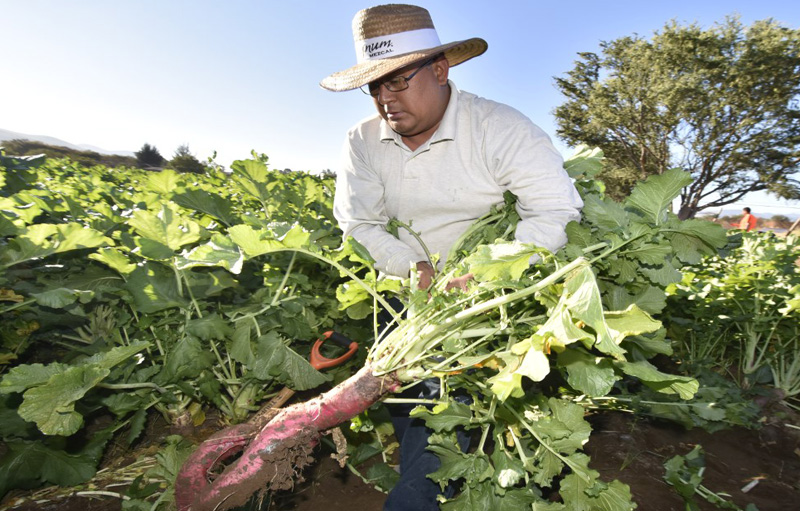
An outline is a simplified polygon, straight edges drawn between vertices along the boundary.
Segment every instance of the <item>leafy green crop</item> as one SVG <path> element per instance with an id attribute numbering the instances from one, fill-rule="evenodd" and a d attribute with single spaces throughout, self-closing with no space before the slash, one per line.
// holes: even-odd
<path id="1" fill-rule="evenodd" d="M 25 442 L 48 447 L 14 449 L 0 461 L 0 470 L 12 470 L 22 458 L 57 456 L 64 463 L 28 463 L 31 472 L 20 471 L 2 490 L 44 481 L 72 484 L 75 478 L 60 479 L 51 472 L 67 473 L 70 459 L 77 473 L 90 477 L 97 459 L 78 459 L 58 445 L 80 445 L 85 424 L 104 412 L 116 418 L 110 429 L 125 431 L 124 439 L 133 443 L 141 434 L 148 410 L 158 410 L 169 423 L 179 428 L 202 422 L 205 410 L 218 409 L 229 422 L 241 422 L 286 384 L 299 391 L 317 387 L 333 378 L 315 371 L 307 361 L 312 342 L 325 331 L 335 328 L 359 340 L 373 333 L 362 311 L 347 311 L 336 298 L 338 286 L 359 274 L 375 283 L 375 275 L 362 268 L 353 245 L 343 245 L 332 214 L 333 180 L 310 174 L 270 172 L 262 158 L 233 163 L 232 174 L 212 171 L 205 175 L 181 175 L 169 170 L 157 173 L 125 168 L 83 167 L 67 161 L 3 157 L 0 196 L 0 363 L 2 412 L 35 425 L 2 435 L 8 445 Z M 45 475 L 35 468 L 46 466 L 52 471 Z M 336 266 L 321 262 L 320 258 L 336 261 Z"/>
<path id="2" fill-rule="evenodd" d="M 83 168 L 62 160 L 30 162 L 4 159 L 1 164 L 22 172 L 0 190 L 0 338 L 6 370 L 0 385 L 4 414 L 36 424 L 4 435 L 5 442 L 40 442 L 58 450 L 58 443 L 99 413 L 111 412 L 131 443 L 140 434 L 148 408 L 157 410 L 175 426 L 202 421 L 204 409 L 217 408 L 231 422 L 242 421 L 285 383 L 300 391 L 332 379 L 313 370 L 305 360 L 312 340 L 333 326 L 356 339 L 376 338 L 368 358 L 381 372 L 395 372 L 408 381 L 435 376 L 444 377 L 442 398 L 414 411 L 436 431 L 431 447 L 445 462 L 432 477 L 438 482 L 460 481 L 460 494 L 442 509 L 516 509 L 527 506 L 551 510 L 634 508 L 628 488 L 619 482 L 603 482 L 581 450 L 591 431 L 583 416 L 592 399 L 613 395 L 621 382 L 636 378 L 654 392 L 685 400 L 699 390 L 696 379 L 664 372 L 649 360 L 671 350 L 656 316 L 666 305 L 664 288 L 681 280 L 680 268 L 715 253 L 727 240 L 720 227 L 700 220 L 681 222 L 666 209 L 689 178 L 676 169 L 640 184 L 624 204 L 608 200 L 593 175 L 602 167 L 602 154 L 582 148 L 565 165 L 586 203 L 582 222 L 568 225 L 569 244 L 556 255 L 509 240 L 516 220 L 512 197 L 469 230 L 430 294 L 377 275 L 365 250 L 352 240 L 343 245 L 331 211 L 331 179 L 269 171 L 262 158 L 234 163 L 231 175 L 212 171 L 204 176 L 181 176 L 171 171 L 148 173 L 131 169 Z M 407 297 L 407 317 L 387 336 L 368 320 L 376 308 L 387 308 L 386 293 Z M 473 430 L 480 439 L 477 451 L 462 454 L 455 444 L 455 428 Z M 450 277 L 467 272 L 476 275 L 468 293 L 446 293 L 443 288 Z M 52 478 L 33 473 L 12 484 L 21 486 Z M 10 470 L 16 457 L 0 460 L 0 470 Z M 455 399 L 453 395 L 469 395 L 469 405 Z M 389 482 L 376 471 L 369 478 Z M 541 263 L 529 267 L 532 255 Z"/>
<path id="3" fill-rule="evenodd" d="M 771 233 L 745 233 L 739 245 L 732 247 L 724 255 L 708 257 L 689 268 L 682 281 L 670 287 L 670 307 L 666 310 L 672 336 L 678 341 L 683 359 L 730 372 L 744 389 L 748 389 L 759 383 L 770 383 L 782 391 L 785 397 L 791 399 L 800 395 L 800 270 L 796 263 L 800 250 L 795 236 L 777 240 Z"/>

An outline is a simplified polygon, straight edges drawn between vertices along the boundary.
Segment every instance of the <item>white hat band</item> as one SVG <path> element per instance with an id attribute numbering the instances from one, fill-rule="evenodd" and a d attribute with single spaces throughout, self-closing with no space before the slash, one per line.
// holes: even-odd
<path id="1" fill-rule="evenodd" d="M 436 47 L 441 45 L 435 29 L 428 28 L 385 35 L 356 42 L 356 51 L 358 63 L 374 60 L 378 60 L 415 51 Z"/>

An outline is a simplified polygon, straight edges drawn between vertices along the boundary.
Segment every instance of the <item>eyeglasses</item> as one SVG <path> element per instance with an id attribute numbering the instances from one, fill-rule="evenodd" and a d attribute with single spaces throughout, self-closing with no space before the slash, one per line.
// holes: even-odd
<path id="1" fill-rule="evenodd" d="M 360 87 L 362 92 L 373 97 L 378 97 L 381 84 L 390 92 L 401 92 L 409 87 L 409 81 L 420 71 L 425 67 L 431 64 L 437 60 L 439 56 L 436 56 L 423 62 L 412 74 L 406 77 L 402 76 L 398 76 L 382 81 L 377 81 L 369 83 L 366 87 Z"/>

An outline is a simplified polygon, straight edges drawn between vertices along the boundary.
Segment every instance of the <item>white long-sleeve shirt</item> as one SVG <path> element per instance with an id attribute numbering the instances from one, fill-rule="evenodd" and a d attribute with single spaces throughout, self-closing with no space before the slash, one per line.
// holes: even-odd
<path id="1" fill-rule="evenodd" d="M 517 239 L 555 251 L 566 243 L 565 227 L 568 222 L 579 219 L 582 202 L 575 188 L 563 168 L 563 160 L 547 135 L 523 114 L 508 106 L 459 90 L 450 81 L 451 95 L 444 116 L 437 130 L 428 141 L 414 151 L 410 150 L 396 133 L 377 115 L 361 122 L 349 131 L 344 149 L 342 168 L 338 172 L 333 211 L 346 237 L 351 236 L 365 246 L 375 260 L 377 269 L 392 275 L 406 277 L 416 262 L 427 260 L 424 250 L 409 233 L 401 229 L 397 238 L 386 231 L 387 222 L 393 217 L 412 226 L 432 253 L 439 253 L 443 262 L 454 243 L 476 219 L 487 213 L 493 205 L 503 203 L 503 194 L 507 189 L 517 196 L 517 209 L 521 217 L 515 235 Z"/>

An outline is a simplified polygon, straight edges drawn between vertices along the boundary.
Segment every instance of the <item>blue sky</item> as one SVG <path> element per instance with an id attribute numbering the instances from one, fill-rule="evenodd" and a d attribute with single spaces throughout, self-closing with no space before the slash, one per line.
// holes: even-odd
<path id="1" fill-rule="evenodd" d="M 3 23 L 0 39 L 3 56 L 4 79 L 0 82 L 0 129 L 55 137 L 77 144 L 88 144 L 111 150 L 136 151 L 147 141 L 168 158 L 181 143 L 203 160 L 217 150 L 217 161 L 227 167 L 235 159 L 247 158 L 252 149 L 269 155 L 272 167 L 314 171 L 336 168 L 345 130 L 374 111 L 370 99 L 359 91 L 331 93 L 317 85 L 324 76 L 356 63 L 350 24 L 354 13 L 376 2 L 351 0 L 290 2 L 244 0 L 220 1 L 189 0 L 89 1 L 0 0 Z M 488 53 L 451 70 L 451 77 L 460 88 L 516 107 L 555 138 L 552 110 L 564 100 L 554 88 L 554 78 L 570 70 L 578 52 L 598 50 L 599 42 L 633 34 L 648 37 L 670 20 L 709 26 L 737 13 L 745 24 L 771 17 L 793 28 L 800 27 L 800 10 L 794 1 L 762 0 L 583 1 L 430 0 L 416 2 L 430 11 L 442 43 L 477 36 L 489 41 Z M 764 195 L 749 198 L 755 212 L 779 201 Z M 571 149 L 555 139 L 557 147 L 567 156 Z"/>

